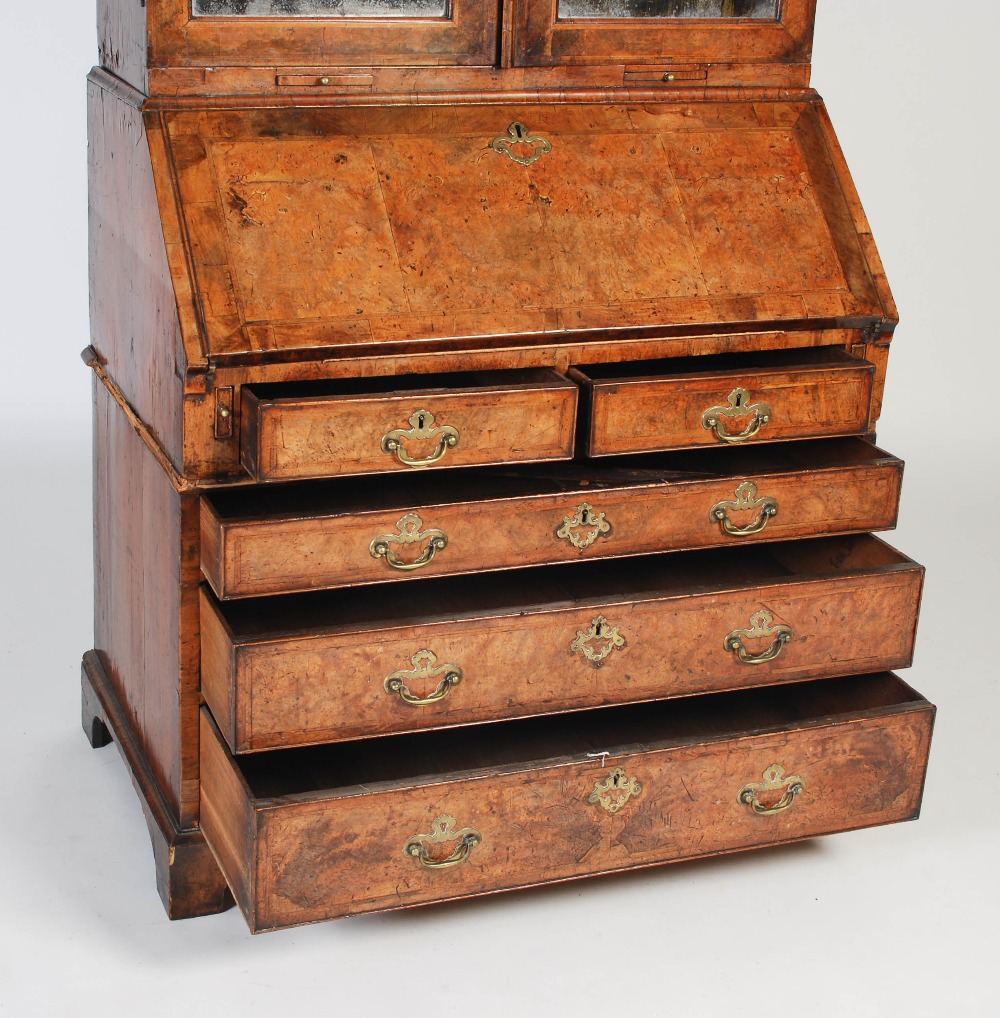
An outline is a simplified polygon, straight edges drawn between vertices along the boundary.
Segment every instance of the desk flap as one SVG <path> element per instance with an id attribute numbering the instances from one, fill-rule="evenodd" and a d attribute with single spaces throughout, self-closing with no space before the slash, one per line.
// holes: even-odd
<path id="1" fill-rule="evenodd" d="M 800 102 L 705 103 L 623 106 L 320 107 L 168 112 L 164 116 L 176 187 L 159 190 L 178 199 L 186 253 L 174 249 L 175 272 L 196 295 L 207 355 L 223 359 L 269 350 L 277 356 L 324 356 L 366 350 L 415 350 L 457 341 L 489 347 L 568 333 L 598 339 L 612 329 L 663 335 L 682 329 L 778 323 L 779 327 L 864 326 L 893 313 L 868 230 L 819 105 Z"/>

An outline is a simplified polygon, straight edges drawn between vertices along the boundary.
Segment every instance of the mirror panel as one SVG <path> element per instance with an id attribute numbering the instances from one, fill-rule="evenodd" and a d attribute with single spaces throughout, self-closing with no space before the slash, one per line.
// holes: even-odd
<path id="1" fill-rule="evenodd" d="M 780 0 L 559 0 L 558 15 L 560 19 L 585 19 L 684 18 L 713 19 L 722 18 L 745 18 L 767 20 L 775 20 L 779 15 Z"/>
<path id="2" fill-rule="evenodd" d="M 382 18 L 441 18 L 449 15 L 449 0 L 193 0 L 193 13 L 195 17 L 345 18 L 367 19 Z"/>

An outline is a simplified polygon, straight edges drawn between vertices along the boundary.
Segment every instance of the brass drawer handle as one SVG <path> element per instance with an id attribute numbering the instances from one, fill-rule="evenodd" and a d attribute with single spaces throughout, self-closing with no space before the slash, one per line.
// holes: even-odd
<path id="1" fill-rule="evenodd" d="M 562 524 L 555 532 L 558 538 L 568 540 L 572 546 L 580 550 L 584 550 L 594 543 L 599 537 L 611 531 L 611 526 L 603 512 L 595 512 L 589 502 L 583 502 L 575 511 L 574 515 L 564 517 Z"/>
<path id="2" fill-rule="evenodd" d="M 598 805 L 608 813 L 615 814 L 625 806 L 631 798 L 638 798 L 642 790 L 642 785 L 635 777 L 628 777 L 624 769 L 619 767 L 612 770 L 605 780 L 595 783 L 594 789 L 587 799 L 588 803 Z"/>
<path id="3" fill-rule="evenodd" d="M 773 625 L 773 616 L 766 610 L 762 609 L 750 617 L 750 629 L 736 630 L 727 635 L 724 642 L 726 650 L 735 653 L 741 662 L 751 665 L 758 665 L 777 659 L 785 645 L 794 638 L 793 628 L 783 624 Z M 744 640 L 753 639 L 763 639 L 774 637 L 767 651 L 754 655 L 747 651 Z"/>
<path id="4" fill-rule="evenodd" d="M 404 855 L 418 860 L 422 866 L 431 869 L 441 869 L 450 868 L 466 862 L 474 848 L 482 842 L 482 835 L 473 827 L 465 827 L 459 830 L 454 830 L 456 822 L 454 817 L 445 814 L 436 818 L 431 825 L 432 833 L 415 835 L 407 840 L 403 848 Z M 435 857 L 428 847 L 451 842 L 457 843 L 453 852 L 445 858 L 441 859 Z"/>
<path id="5" fill-rule="evenodd" d="M 395 455 L 399 462 L 406 466 L 416 469 L 425 468 L 441 460 L 449 449 L 458 445 L 460 434 L 457 429 L 449 425 L 435 426 L 435 417 L 429 410 L 421 409 L 414 412 L 409 419 L 410 429 L 392 429 L 381 438 L 381 448 L 383 452 Z M 404 445 L 404 441 L 430 441 L 435 439 L 439 440 L 435 450 L 425 458 L 414 458 L 409 455 Z"/>
<path id="6" fill-rule="evenodd" d="M 738 537 L 753 535 L 763 531 L 771 517 L 778 513 L 778 502 L 770 496 L 757 497 L 757 485 L 748 481 L 742 483 L 735 491 L 736 499 L 720 501 L 711 509 L 710 516 L 713 521 L 720 523 L 727 534 Z M 736 526 L 729 517 L 730 512 L 743 512 L 756 511 L 756 518 L 750 523 L 743 527 Z"/>
<path id="7" fill-rule="evenodd" d="M 385 678 L 384 687 L 387 693 L 398 696 L 404 702 L 413 706 L 425 706 L 433 704 L 445 698 L 454 686 L 462 680 L 463 672 L 459 666 L 452 664 L 437 665 L 437 656 L 431 650 L 422 650 L 410 658 L 413 669 L 395 671 Z M 425 697 L 418 697 L 411 692 L 406 683 L 406 679 L 422 681 L 432 680 L 443 673 L 442 677 L 434 691 Z"/>
<path id="8" fill-rule="evenodd" d="M 796 775 L 785 776 L 784 768 L 775 763 L 765 769 L 762 781 L 745 785 L 737 795 L 738 802 L 749 807 L 754 813 L 763 816 L 776 814 L 789 808 L 795 800 L 804 790 L 805 784 L 802 778 Z M 783 791 L 780 800 L 770 806 L 763 805 L 760 800 L 762 794 L 767 799 L 773 799 L 775 794 Z"/>
<path id="9" fill-rule="evenodd" d="M 750 393 L 745 389 L 740 387 L 733 390 L 728 397 L 728 406 L 719 406 L 711 407 L 703 413 L 701 420 L 704 429 L 713 431 L 719 440 L 726 443 L 739 443 L 747 441 L 755 436 L 763 426 L 771 420 L 772 409 L 765 403 L 749 403 Z M 730 433 L 725 426 L 725 421 L 753 415 L 753 420 L 742 432 Z"/>
<path id="10" fill-rule="evenodd" d="M 423 530 L 423 521 L 416 513 L 408 513 L 401 518 L 397 525 L 397 533 L 380 535 L 370 543 L 370 552 L 373 558 L 384 558 L 389 566 L 400 571 L 412 571 L 420 568 L 432 561 L 436 553 L 446 547 L 448 542 L 446 534 L 438 529 Z M 406 561 L 398 557 L 392 546 L 397 545 L 407 546 L 420 543 L 425 541 L 429 542 L 420 557 L 412 561 Z"/>

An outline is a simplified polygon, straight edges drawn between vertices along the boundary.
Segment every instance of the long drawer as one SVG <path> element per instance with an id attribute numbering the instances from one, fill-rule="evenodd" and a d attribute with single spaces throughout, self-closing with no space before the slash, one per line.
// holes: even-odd
<path id="1" fill-rule="evenodd" d="M 890 673 L 884 673 L 477 727 L 249 756 L 234 760 L 207 712 L 203 709 L 201 745 L 201 826 L 253 931 L 474 895 L 774 844 L 913 818 L 918 814 L 935 708 Z"/>
<path id="2" fill-rule="evenodd" d="M 202 591 L 202 692 L 231 750 L 242 752 L 343 740 L 797 680 L 904 667 L 911 663 L 923 568 L 869 535 L 791 542 L 547 569 L 533 574 L 507 573 L 486 582 L 472 578 L 436 579 L 415 587 L 404 585 L 222 603 Z"/>
<path id="3" fill-rule="evenodd" d="M 201 532 L 202 569 L 221 599 L 378 583 L 433 575 L 456 574 L 829 534 L 885 530 L 895 525 L 903 462 L 860 439 L 833 439 L 756 448 L 702 450 L 613 461 L 511 471 L 479 470 L 443 479 L 429 474 L 411 475 L 405 488 L 392 478 L 220 490 L 202 499 Z"/>

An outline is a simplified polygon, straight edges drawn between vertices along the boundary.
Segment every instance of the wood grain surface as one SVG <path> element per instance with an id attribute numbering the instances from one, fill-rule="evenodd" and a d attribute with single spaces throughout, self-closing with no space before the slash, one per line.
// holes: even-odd
<path id="1" fill-rule="evenodd" d="M 866 433 L 869 427 L 874 366 L 849 356 L 842 349 L 819 349 L 735 358 L 699 359 L 605 365 L 572 373 L 586 389 L 589 400 L 588 456 L 597 456 L 719 445 L 723 436 L 755 443 Z M 743 388 L 744 412 L 726 416 L 733 410 L 732 393 Z M 715 428 L 704 426 L 705 415 L 715 407 Z"/>
<path id="2" fill-rule="evenodd" d="M 334 749 L 288 751 L 288 761 L 268 753 L 245 762 L 243 776 L 220 787 L 205 779 L 206 835 L 213 846 L 235 836 L 243 855 L 220 859 L 252 930 L 258 931 L 370 911 L 382 910 L 767 845 L 912 818 L 918 813 L 934 709 L 893 676 L 883 674 L 713 697 L 636 708 L 622 708 L 505 725 L 503 756 L 490 758 L 495 740 L 480 730 L 429 736 L 400 736 L 383 743 L 378 762 L 367 763 L 361 751 L 346 768 Z M 402 849 L 412 836 L 430 833 L 434 819 L 447 815 L 482 837 L 462 865 L 429 870 Z M 775 763 L 804 786 L 789 808 L 775 815 L 757 815 L 737 796 Z M 590 797 L 616 767 L 642 786 L 617 812 L 608 812 Z M 202 721 L 206 750 L 232 771 L 238 770 L 206 712 Z M 781 792 L 760 799 L 762 807 L 774 806 Z M 254 821 L 249 841 L 244 829 L 248 808 Z M 254 874 L 250 891 L 244 884 L 244 873 Z"/>
<path id="3" fill-rule="evenodd" d="M 364 485 L 332 482 L 284 490 L 218 492 L 201 500 L 202 568 L 218 597 L 227 598 L 396 581 L 706 547 L 892 528 L 897 515 L 902 462 L 857 438 L 753 448 L 701 450 L 615 464 L 603 470 L 599 465 L 527 468 L 519 472 L 409 476 L 404 490 L 390 478 L 369 478 Z M 780 509 L 758 533 L 741 537 L 729 535 L 711 513 L 720 502 L 732 501 L 745 483 L 755 484 L 759 497 L 775 498 Z M 386 541 L 397 561 L 407 564 L 424 557 L 426 563 L 407 572 L 389 565 L 389 556 L 373 554 L 373 542 Z M 732 524 L 746 528 L 760 519 L 760 510 L 733 511 Z M 430 556 L 431 541 L 443 533 L 447 546 Z M 411 531 L 418 541 L 391 543 L 402 533 Z M 585 516 L 599 522 L 575 524 Z"/>
<path id="4" fill-rule="evenodd" d="M 378 379 L 357 379 L 352 384 L 243 389 L 241 430 L 242 462 L 252 476 L 260 481 L 388 472 L 412 473 L 412 460 L 434 470 L 474 465 L 569 459 L 573 457 L 578 386 L 552 370 L 449 375 L 398 379 L 388 387 Z M 385 436 L 396 433 L 398 454 L 384 448 Z M 448 428 L 454 444 L 445 446 L 442 428 Z"/>
<path id="5" fill-rule="evenodd" d="M 474 579 L 429 581 L 417 587 L 383 588 L 296 598 L 220 604 L 205 589 L 202 596 L 202 688 L 207 703 L 232 751 L 244 752 L 491 721 L 619 703 L 908 666 L 911 660 L 923 569 L 871 536 L 798 542 L 546 571 L 527 578 L 519 572 L 495 579 L 487 592 Z M 751 617 L 762 610 L 794 634 L 773 661 L 748 665 L 725 645 L 727 634 L 749 628 Z M 436 703 L 413 705 L 386 689 L 387 677 L 401 674 L 411 696 L 432 696 L 449 667 L 460 671 L 461 681 Z M 749 654 L 766 655 L 774 637 L 744 638 Z M 421 671 L 421 655 L 434 655 L 430 676 Z"/>

